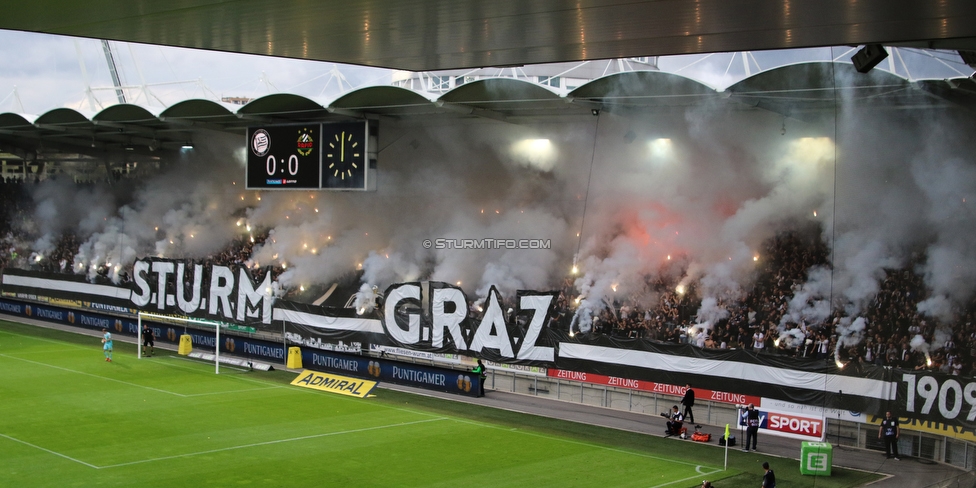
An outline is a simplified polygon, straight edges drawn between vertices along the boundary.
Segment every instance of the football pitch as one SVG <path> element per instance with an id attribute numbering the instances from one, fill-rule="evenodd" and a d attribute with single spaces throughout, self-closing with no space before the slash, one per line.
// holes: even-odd
<path id="1" fill-rule="evenodd" d="M 221 375 L 214 374 L 213 363 L 194 362 L 158 348 L 154 357 L 137 360 L 135 345 L 115 341 L 114 362 L 104 362 L 100 338 L 0 321 L 0 486 L 344 486 L 357 487 L 520 486 L 699 487 L 703 479 L 719 480 L 718 486 L 756 486 L 762 473 L 755 458 L 729 451 L 729 470 L 723 470 L 724 450 L 694 443 L 613 430 L 376 388 L 372 397 L 361 399 L 290 386 L 296 374 L 285 371 L 250 372 L 221 365 Z M 800 478 L 796 461 L 775 459 L 780 485 L 835 487 L 859 486 L 878 476 L 836 468 L 831 478 Z"/>

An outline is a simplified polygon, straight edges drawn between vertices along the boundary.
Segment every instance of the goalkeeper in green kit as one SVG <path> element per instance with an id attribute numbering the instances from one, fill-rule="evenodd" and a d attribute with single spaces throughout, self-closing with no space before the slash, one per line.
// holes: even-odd
<path id="1" fill-rule="evenodd" d="M 107 331 L 107 329 L 103 328 L 102 331 L 104 335 L 102 340 L 103 346 L 103 350 L 106 362 L 111 362 L 112 360 L 113 343 L 111 333 Z"/>

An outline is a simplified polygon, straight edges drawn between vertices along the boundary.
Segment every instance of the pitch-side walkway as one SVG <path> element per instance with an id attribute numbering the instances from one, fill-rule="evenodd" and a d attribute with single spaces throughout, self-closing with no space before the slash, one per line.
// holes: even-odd
<path id="1" fill-rule="evenodd" d="M 488 406 L 507 410 L 663 437 L 664 421 L 659 417 L 499 391 L 488 390 L 485 397 L 473 398 L 397 385 L 381 384 L 379 388 L 384 388 L 468 403 Z M 850 468 L 883 474 L 887 477 L 869 485 L 871 488 L 976 487 L 976 474 L 948 465 L 903 456 L 900 461 L 886 460 L 884 454 L 877 451 L 838 446 L 834 446 L 832 466 Z M 757 454 L 757 476 L 761 473 L 760 462 L 777 457 L 799 458 L 801 441 L 792 439 L 760 434 Z M 36 320 L 0 315 L 3 319 L 99 337 L 102 333 Z M 702 431 L 712 434 L 712 438 L 716 439 L 724 434 L 724 426 L 702 425 Z M 119 335 L 114 340 L 135 343 L 135 338 Z M 176 350 L 175 346 L 160 344 L 161 349 Z M 717 449 L 724 449 L 713 442 L 708 444 Z M 741 444 L 743 436 L 736 432 L 736 437 Z M 693 442 L 689 440 L 674 439 L 674 442 Z M 279 369 L 283 369 L 282 365 L 274 365 Z M 770 463 L 775 466 L 774 458 Z"/>
<path id="2" fill-rule="evenodd" d="M 663 437 L 664 433 L 664 419 L 654 416 L 566 402 L 507 392 L 487 390 L 485 398 L 472 398 L 402 386 L 381 384 L 380 388 L 386 388 L 531 414 Z M 976 487 L 976 477 L 956 467 L 931 461 L 905 457 L 898 461 L 886 459 L 883 452 L 834 445 L 833 456 L 833 466 L 850 468 L 883 474 L 887 477 L 868 485 L 873 488 Z M 774 457 L 790 457 L 799 460 L 801 440 L 760 434 L 756 455 L 757 465 L 757 480 L 761 475 L 760 462 L 768 460 L 775 467 Z M 724 435 L 724 426 L 702 425 L 702 432 L 711 433 L 713 440 Z M 743 436 L 736 431 L 735 436 L 741 444 Z M 675 438 L 673 442 L 693 442 Z M 708 445 L 721 449 L 714 441 Z M 741 449 L 740 445 L 730 449 Z"/>

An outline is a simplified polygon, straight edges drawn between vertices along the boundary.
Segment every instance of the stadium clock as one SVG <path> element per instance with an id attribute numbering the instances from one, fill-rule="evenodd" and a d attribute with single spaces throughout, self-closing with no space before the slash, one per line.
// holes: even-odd
<path id="1" fill-rule="evenodd" d="M 366 178 L 368 162 L 367 152 L 368 138 L 368 124 L 364 122 L 327 124 L 322 124 L 322 188 L 337 189 L 361 190 L 366 188 Z"/>
<path id="2" fill-rule="evenodd" d="M 320 147 L 322 142 L 320 123 L 299 125 L 249 127 L 247 133 L 247 152 L 246 189 L 318 189 L 320 184 L 320 174 L 321 164 Z"/>

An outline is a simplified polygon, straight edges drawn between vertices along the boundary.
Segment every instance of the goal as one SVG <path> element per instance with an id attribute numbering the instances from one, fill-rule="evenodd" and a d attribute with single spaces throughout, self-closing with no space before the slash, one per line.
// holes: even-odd
<path id="1" fill-rule="evenodd" d="M 142 359 L 142 343 L 143 317 L 159 320 L 165 322 L 189 323 L 201 325 L 208 329 L 212 327 L 215 331 L 214 356 L 215 370 L 215 374 L 220 374 L 220 329 L 228 327 L 226 323 L 186 317 L 179 317 L 155 314 L 147 312 L 139 311 L 137 323 L 137 358 Z"/>

